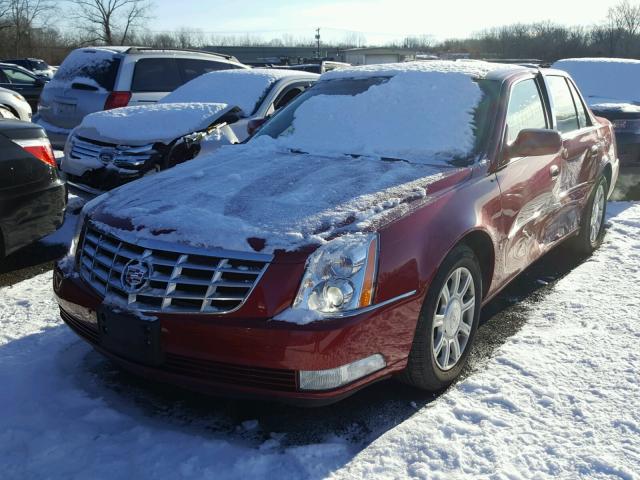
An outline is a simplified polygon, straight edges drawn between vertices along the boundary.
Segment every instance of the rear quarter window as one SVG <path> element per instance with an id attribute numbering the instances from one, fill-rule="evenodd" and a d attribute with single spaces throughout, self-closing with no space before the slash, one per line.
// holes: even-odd
<path id="1" fill-rule="evenodd" d="M 568 85 L 564 77 L 558 76 L 547 76 L 546 78 L 552 99 L 554 112 L 556 117 L 557 129 L 562 133 L 567 133 L 576 130 L 580 128 L 576 108 Z"/>
<path id="2" fill-rule="evenodd" d="M 121 59 L 112 53 L 98 50 L 77 50 L 72 52 L 62 63 L 56 73 L 49 85 L 63 84 L 60 86 L 68 86 L 77 81 L 81 83 L 83 79 L 89 79 L 93 81 L 102 88 L 108 91 L 113 90 L 120 65 Z"/>

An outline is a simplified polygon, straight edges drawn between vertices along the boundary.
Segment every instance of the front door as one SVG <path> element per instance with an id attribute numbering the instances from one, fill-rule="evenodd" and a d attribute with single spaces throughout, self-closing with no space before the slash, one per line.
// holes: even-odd
<path id="1" fill-rule="evenodd" d="M 557 212 L 560 200 L 558 181 L 561 175 L 562 159 L 559 154 L 513 158 L 503 163 L 496 175 L 501 194 L 502 236 L 499 255 L 501 263 L 497 272 L 500 278 L 496 279 L 498 283 L 506 282 L 525 268 L 533 261 L 539 257 L 544 249 L 544 240 L 549 234 L 547 230 L 550 222 Z M 540 89 L 534 77 L 517 82 L 511 88 L 506 118 L 506 130 L 503 150 L 513 143 L 521 130 L 532 128 L 551 128 L 551 122 L 544 105 Z"/>

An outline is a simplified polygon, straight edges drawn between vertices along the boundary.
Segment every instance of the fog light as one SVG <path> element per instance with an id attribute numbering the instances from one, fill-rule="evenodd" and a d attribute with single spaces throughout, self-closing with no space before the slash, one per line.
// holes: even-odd
<path id="1" fill-rule="evenodd" d="M 386 363 L 383 356 L 378 353 L 368 357 L 334 369 L 314 371 L 299 371 L 299 385 L 301 390 L 327 390 L 337 388 L 352 382 L 377 371 L 385 367 Z"/>

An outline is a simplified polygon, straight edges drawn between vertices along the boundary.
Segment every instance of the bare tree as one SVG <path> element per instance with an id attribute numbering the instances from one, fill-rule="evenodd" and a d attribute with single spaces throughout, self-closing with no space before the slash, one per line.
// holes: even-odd
<path id="1" fill-rule="evenodd" d="M 615 31 L 621 32 L 626 41 L 623 44 L 625 48 L 625 53 L 629 53 L 634 46 L 633 44 L 637 40 L 637 36 L 640 31 L 640 3 L 632 3 L 627 0 L 623 1 L 609 9 L 608 16 L 609 23 Z"/>
<path id="2" fill-rule="evenodd" d="M 99 42 L 108 45 L 124 44 L 132 37 L 132 30 L 148 18 L 151 5 L 150 0 L 72 0 L 74 17 L 81 22 L 83 28 L 91 35 L 94 42 Z"/>
<path id="3" fill-rule="evenodd" d="M 19 56 L 22 48 L 26 46 L 29 42 L 29 37 L 36 23 L 44 20 L 46 14 L 55 8 L 55 3 L 50 0 L 5 0 L 0 5 L 0 14 L 4 14 L 3 26 L 13 30 L 13 39 L 14 55 Z"/>

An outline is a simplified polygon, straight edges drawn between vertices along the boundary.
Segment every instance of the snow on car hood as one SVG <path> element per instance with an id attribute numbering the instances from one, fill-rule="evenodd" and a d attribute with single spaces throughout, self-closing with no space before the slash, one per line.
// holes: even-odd
<path id="1" fill-rule="evenodd" d="M 223 147 L 216 153 L 201 157 L 151 177 L 147 177 L 107 193 L 88 205 L 92 220 L 118 236 L 118 232 L 140 239 L 155 239 L 181 243 L 192 246 L 272 253 L 278 250 L 295 251 L 312 244 L 320 244 L 341 233 L 370 229 L 383 219 L 396 218 L 411 209 L 410 203 L 425 199 L 429 185 L 458 169 L 444 166 L 419 165 L 364 157 L 332 157 L 298 154 L 278 148 L 273 140 L 260 139 L 245 145 Z"/>
<path id="2" fill-rule="evenodd" d="M 93 113 L 86 116 L 75 132 L 77 135 L 116 144 L 141 145 L 158 142 L 168 143 L 184 135 L 207 128 L 213 122 L 227 113 L 235 107 L 220 103 L 160 103 L 156 104 L 126 107 Z"/>
<path id="3" fill-rule="evenodd" d="M 606 103 L 632 103 L 640 100 L 640 92 L 637 87 L 640 82 L 640 60 L 612 58 L 576 58 L 559 60 L 553 64 L 552 68 L 563 70 L 569 73 L 576 82 L 587 102 L 591 105 Z"/>

